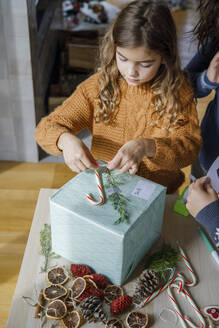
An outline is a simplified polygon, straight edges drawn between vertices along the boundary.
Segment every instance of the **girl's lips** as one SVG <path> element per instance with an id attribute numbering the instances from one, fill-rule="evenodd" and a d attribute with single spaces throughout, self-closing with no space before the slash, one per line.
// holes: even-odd
<path id="1" fill-rule="evenodd" d="M 138 79 L 134 79 L 128 78 L 128 82 L 129 81 L 133 83 L 139 82 L 139 80 Z"/>

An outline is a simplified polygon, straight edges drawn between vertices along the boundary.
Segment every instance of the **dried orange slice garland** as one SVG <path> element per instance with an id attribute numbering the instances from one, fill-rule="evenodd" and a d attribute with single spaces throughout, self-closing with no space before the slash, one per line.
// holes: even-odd
<path id="1" fill-rule="evenodd" d="M 123 290 L 120 286 L 114 285 L 110 285 L 104 289 L 104 296 L 105 300 L 109 303 L 111 303 L 116 299 L 123 295 Z"/>
<path id="2" fill-rule="evenodd" d="M 136 312 L 130 312 L 127 317 L 126 319 L 126 323 L 129 328 L 134 328 L 138 327 L 139 328 L 143 328 L 147 327 L 148 323 L 148 315 L 140 312 L 134 311 Z"/>
<path id="3" fill-rule="evenodd" d="M 67 314 L 60 322 L 63 327 L 64 328 L 78 328 L 82 325 L 83 321 L 83 319 L 81 313 L 77 310 L 73 310 L 75 311 L 69 312 Z"/>
<path id="4" fill-rule="evenodd" d="M 124 324 L 123 323 L 120 319 L 116 318 L 112 318 L 108 320 L 106 326 L 105 324 L 105 328 L 124 328 Z"/>
<path id="5" fill-rule="evenodd" d="M 68 291 L 64 286 L 60 285 L 52 285 L 48 287 L 46 287 L 43 291 L 43 295 L 46 300 L 51 301 L 65 297 L 68 293 Z"/>
<path id="6" fill-rule="evenodd" d="M 58 285 L 62 285 L 66 283 L 69 278 L 69 277 L 68 273 L 64 267 L 60 266 L 53 268 L 47 272 L 46 280 L 49 285 L 53 285 L 57 284 Z"/>
<path id="7" fill-rule="evenodd" d="M 54 300 L 49 304 L 47 308 L 46 313 L 47 318 L 55 320 L 57 320 L 61 319 L 65 317 L 67 313 L 67 308 L 65 304 L 62 300 Z"/>

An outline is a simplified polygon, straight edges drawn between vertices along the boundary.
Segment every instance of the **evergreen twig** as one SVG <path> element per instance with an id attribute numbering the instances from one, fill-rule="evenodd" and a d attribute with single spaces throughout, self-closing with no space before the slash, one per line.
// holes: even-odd
<path id="1" fill-rule="evenodd" d="M 112 202 L 114 209 L 117 210 L 120 216 L 114 223 L 115 225 L 119 224 L 123 222 L 128 223 L 129 221 L 129 217 L 128 212 L 126 208 L 128 198 L 123 195 L 122 194 L 119 190 L 118 185 L 120 185 L 124 183 L 124 181 L 116 175 L 114 175 L 108 170 L 107 169 L 106 175 L 106 179 L 105 188 L 111 188 L 113 189 L 113 193 L 109 196 L 109 198 Z"/>
<path id="2" fill-rule="evenodd" d="M 41 267 L 41 272 L 47 272 L 48 270 L 48 268 L 49 260 L 52 259 L 61 257 L 57 255 L 53 252 L 52 253 L 51 238 L 51 226 L 47 224 L 44 224 L 44 228 L 40 231 L 40 243 L 41 247 L 40 254 L 44 256 L 45 258 L 45 262 L 44 267 Z"/>
<path id="3" fill-rule="evenodd" d="M 160 276 L 162 279 L 166 280 L 166 276 L 168 268 L 169 269 L 173 269 L 176 265 L 176 264 L 181 258 L 178 250 L 174 249 L 171 245 L 167 244 L 164 243 L 158 251 L 151 255 L 147 263 L 146 264 L 146 268 L 152 269 L 156 271 Z"/>

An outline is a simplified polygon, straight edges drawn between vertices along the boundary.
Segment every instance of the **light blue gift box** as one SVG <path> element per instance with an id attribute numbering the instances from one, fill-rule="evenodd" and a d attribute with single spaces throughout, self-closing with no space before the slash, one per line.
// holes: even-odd
<path id="1" fill-rule="evenodd" d="M 127 210 L 129 214 L 129 223 L 122 223 L 115 225 L 114 223 L 119 217 L 117 210 L 115 210 L 110 199 L 106 196 L 106 201 L 103 205 L 95 206 L 86 199 L 86 193 L 91 194 L 98 200 L 98 193 L 96 177 L 93 170 L 88 170 L 79 174 L 68 182 L 51 196 L 50 201 L 51 230 L 53 251 L 73 263 L 85 264 L 91 267 L 96 273 L 100 273 L 106 276 L 113 284 L 122 285 L 127 279 L 136 267 L 141 259 L 149 250 L 154 242 L 159 238 L 162 226 L 166 191 L 166 188 L 136 175 L 133 176 L 128 173 L 117 176 L 117 179 L 121 177 L 122 184 L 118 186 L 121 193 L 128 198 L 127 205 Z M 113 191 L 107 188 L 104 193 L 109 196 Z M 105 182 L 105 174 L 102 174 L 103 186 Z"/>

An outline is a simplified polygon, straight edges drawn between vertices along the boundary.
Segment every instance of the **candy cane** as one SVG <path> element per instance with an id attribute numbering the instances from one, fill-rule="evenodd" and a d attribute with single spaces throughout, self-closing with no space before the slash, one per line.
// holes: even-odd
<path id="1" fill-rule="evenodd" d="M 196 284 L 197 280 L 197 279 L 193 270 L 183 250 L 178 243 L 178 246 L 180 253 L 181 256 L 192 277 L 192 281 L 190 282 L 185 282 L 186 285 L 194 286 Z M 136 305 L 140 308 L 141 308 L 145 305 L 151 301 L 169 286 L 176 278 L 176 276 L 173 280 L 171 279 L 166 283 L 159 289 L 150 295 L 138 305 Z M 177 275 L 181 275 L 179 272 Z"/>
<path id="2" fill-rule="evenodd" d="M 185 253 L 179 244 L 179 242 L 177 242 L 178 248 L 179 248 L 180 254 L 188 270 L 189 270 L 192 277 L 192 281 L 190 282 L 185 282 L 185 284 L 191 287 L 196 285 L 197 281 L 197 279 L 195 275 L 194 271 L 190 263 L 185 254 Z M 179 275 L 181 274 L 179 273 L 178 273 Z"/>
<path id="3" fill-rule="evenodd" d="M 104 193 L 102 187 L 102 183 L 101 178 L 98 172 L 96 171 L 98 170 L 95 170 L 95 174 L 97 182 L 97 185 L 99 192 L 100 201 L 98 202 L 95 201 L 93 197 L 89 194 L 86 194 L 87 199 L 94 205 L 96 206 L 101 205 L 103 204 L 105 200 L 104 197 Z"/>
<path id="4" fill-rule="evenodd" d="M 184 277 L 180 274 L 181 275 L 176 274 L 178 275 L 172 280 L 171 284 L 169 284 L 168 288 L 167 293 L 175 309 L 175 311 L 179 317 L 179 321 L 181 322 L 182 327 L 186 328 L 189 326 L 188 325 L 193 328 L 197 328 L 197 326 L 192 323 L 191 319 L 187 316 L 183 316 L 175 299 L 171 291 L 171 288 L 176 288 L 178 293 L 178 294 L 183 295 L 190 304 L 195 312 L 199 318 L 201 324 L 201 328 L 205 328 L 206 324 L 204 319 L 201 314 L 197 306 L 189 293 L 186 289 L 184 285 L 186 283 Z"/>
<path id="5" fill-rule="evenodd" d="M 175 311 L 179 317 L 182 327 L 187 328 L 188 328 L 188 325 L 193 328 L 197 328 L 198 327 L 194 325 L 191 320 L 188 316 L 183 316 L 180 310 L 178 305 L 175 300 L 171 291 L 171 288 L 177 288 L 177 292 L 185 297 L 187 301 L 188 301 L 199 318 L 201 324 L 201 328 L 205 328 L 206 324 L 204 319 L 201 314 L 197 306 L 189 293 L 184 286 L 184 285 L 193 286 L 197 283 L 197 279 L 194 272 L 192 267 L 183 250 L 178 244 L 179 251 L 184 263 L 189 271 L 192 278 L 192 281 L 185 281 L 185 279 L 181 273 L 177 273 L 177 274 L 174 278 L 170 280 L 159 289 L 152 294 L 139 305 L 139 307 L 143 307 L 144 305 L 148 303 L 158 295 L 164 290 L 167 288 L 167 293 L 175 309 Z"/>

